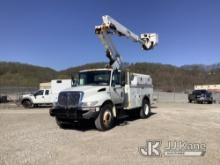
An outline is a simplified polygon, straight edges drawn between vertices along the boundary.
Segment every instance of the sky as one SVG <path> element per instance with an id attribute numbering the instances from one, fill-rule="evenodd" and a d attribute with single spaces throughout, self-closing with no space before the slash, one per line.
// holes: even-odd
<path id="1" fill-rule="evenodd" d="M 187 64 L 211 64 L 220 62 L 220 0 L 120 0 L 23 0 L 0 0 L 0 61 L 13 61 L 32 64 L 46 67 L 50 67 L 57 70 L 67 69 L 66 68 L 94 62 L 108 62 L 103 46 L 97 37 L 94 32 L 94 26 L 102 23 L 102 15 L 109 15 L 124 25 L 137 34 L 153 32 L 158 33 L 159 37 L 159 44 L 154 50 L 148 51 L 142 50 L 140 45 L 122 37 L 113 36 L 113 40 L 122 57 L 123 61 L 131 63 L 140 62 L 148 62 L 168 64 L 179 66 Z"/>

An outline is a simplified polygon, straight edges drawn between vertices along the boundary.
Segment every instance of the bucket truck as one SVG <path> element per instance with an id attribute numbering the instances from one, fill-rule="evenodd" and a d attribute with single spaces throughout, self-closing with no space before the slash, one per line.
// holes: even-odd
<path id="1" fill-rule="evenodd" d="M 111 39 L 111 35 L 125 36 L 141 45 L 144 50 L 149 50 L 155 47 L 158 42 L 158 36 L 154 33 L 150 33 L 142 34 L 139 36 L 135 34 L 127 28 L 109 16 L 102 16 L 103 20 L 103 24 L 95 27 L 95 32 L 96 34 L 104 45 L 106 51 L 106 55 L 109 60 L 108 68 L 82 70 L 78 74 L 78 82 L 76 86 L 59 92 L 58 101 L 54 107 L 50 109 L 50 115 L 56 118 L 56 121 L 59 127 L 63 128 L 70 124 L 86 119 L 93 119 L 97 129 L 102 131 L 110 129 L 114 126 L 116 119 L 123 113 L 134 114 L 146 119 L 151 113 L 151 105 L 153 98 L 153 89 L 152 80 L 149 75 L 138 74 L 127 71 L 121 70 L 122 66 L 121 58 Z"/>
<path id="2" fill-rule="evenodd" d="M 108 57 L 109 61 L 109 66 L 115 70 L 116 69 L 120 69 L 121 67 L 121 58 L 113 43 L 111 38 L 111 34 L 114 34 L 120 36 L 124 36 L 130 39 L 135 42 L 137 42 L 141 44 L 143 49 L 145 50 L 149 50 L 155 47 L 158 42 L 158 37 L 156 33 L 144 33 L 139 36 L 135 34 L 130 30 L 109 16 L 107 15 L 102 17 L 103 21 L 104 22 L 100 25 L 95 27 L 95 33 L 96 33 L 103 44 L 106 50 L 106 56 Z"/>

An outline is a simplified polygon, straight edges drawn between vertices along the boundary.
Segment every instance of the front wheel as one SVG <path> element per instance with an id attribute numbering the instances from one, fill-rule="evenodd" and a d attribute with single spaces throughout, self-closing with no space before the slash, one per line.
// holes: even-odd
<path id="1" fill-rule="evenodd" d="M 110 129 L 114 126 L 114 117 L 112 111 L 113 106 L 110 104 L 106 104 L 102 106 L 100 110 L 99 114 L 95 121 L 95 125 L 98 130 L 103 131 Z"/>
<path id="2" fill-rule="evenodd" d="M 142 105 L 140 112 L 140 118 L 146 118 L 150 116 L 151 112 L 150 102 L 146 99 L 144 99 Z"/>
<path id="3" fill-rule="evenodd" d="M 24 100 L 22 103 L 23 107 L 26 108 L 32 108 L 33 107 L 33 103 L 29 100 Z"/>

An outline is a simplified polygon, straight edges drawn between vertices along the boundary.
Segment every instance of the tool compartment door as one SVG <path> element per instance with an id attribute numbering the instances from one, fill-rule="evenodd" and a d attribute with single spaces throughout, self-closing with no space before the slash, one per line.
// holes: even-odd
<path id="1" fill-rule="evenodd" d="M 153 90 L 152 80 L 150 76 L 149 75 L 145 75 L 141 74 L 131 73 L 129 77 L 130 83 L 129 81 L 129 85 L 125 87 L 125 92 L 128 96 L 128 107 L 126 108 L 130 109 L 140 107 L 142 106 L 142 101 L 144 97 L 144 96 L 148 96 L 150 100 L 152 100 Z"/>

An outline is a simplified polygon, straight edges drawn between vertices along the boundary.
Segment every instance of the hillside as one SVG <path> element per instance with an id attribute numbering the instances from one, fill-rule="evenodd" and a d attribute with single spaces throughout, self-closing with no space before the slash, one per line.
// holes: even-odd
<path id="1" fill-rule="evenodd" d="M 220 84 L 220 68 L 219 64 L 209 65 L 210 66 L 202 65 L 190 65 L 178 67 L 171 65 L 167 65 L 156 63 L 135 63 L 133 64 L 125 64 L 126 68 L 133 72 L 148 74 L 152 76 L 155 88 L 165 91 L 184 91 L 190 89 L 192 89 L 194 84 Z M 32 65 L 26 64 L 7 62 L 0 62 L 0 86 L 16 86 L 37 87 L 40 82 L 44 82 L 49 81 L 52 79 L 61 78 L 71 78 L 71 75 L 77 73 L 79 70 L 91 68 L 97 68 L 104 67 L 106 63 L 97 63 L 87 64 L 79 66 L 66 69 L 58 72 L 50 68 L 41 67 Z"/>
<path id="2" fill-rule="evenodd" d="M 215 63 L 217 64 L 208 65 L 200 64 L 186 65 L 181 66 L 181 68 L 188 70 L 192 70 L 197 69 L 207 71 L 209 72 L 217 69 L 220 69 L 220 63 Z"/>
<path id="3" fill-rule="evenodd" d="M 220 69 L 213 69 L 209 71 L 203 70 L 205 69 L 196 68 L 190 69 L 185 67 L 185 68 L 168 65 L 149 63 L 137 63 L 129 66 L 129 67 L 131 71 L 140 73 L 149 74 L 152 76 L 155 88 L 160 89 L 164 91 L 184 91 L 190 89 L 192 89 L 195 84 L 219 84 L 220 82 Z"/>
<path id="4" fill-rule="evenodd" d="M 0 62 L 0 86 L 20 86 L 33 87 L 39 86 L 39 82 L 49 81 L 52 79 L 57 77 L 58 73 L 54 70 L 53 69 L 36 66 L 31 65 L 27 64 L 23 64 L 15 62 Z"/>
<path id="5" fill-rule="evenodd" d="M 168 65 L 157 63 L 137 63 L 133 64 L 126 64 L 126 68 L 131 71 L 137 73 L 148 74 L 152 76 L 155 89 L 159 89 L 165 91 L 184 91 L 190 89 L 192 89 L 195 84 L 219 84 L 220 82 L 220 65 L 215 64 L 213 65 L 203 65 L 203 67 L 199 67 L 196 65 L 189 65 L 181 67 L 177 67 L 172 65 Z M 60 75 L 62 72 L 62 74 L 67 76 L 78 72 L 78 71 L 82 69 L 95 68 L 104 67 L 106 63 L 96 63 L 94 64 L 88 64 L 80 66 L 67 69 L 60 72 Z"/>

